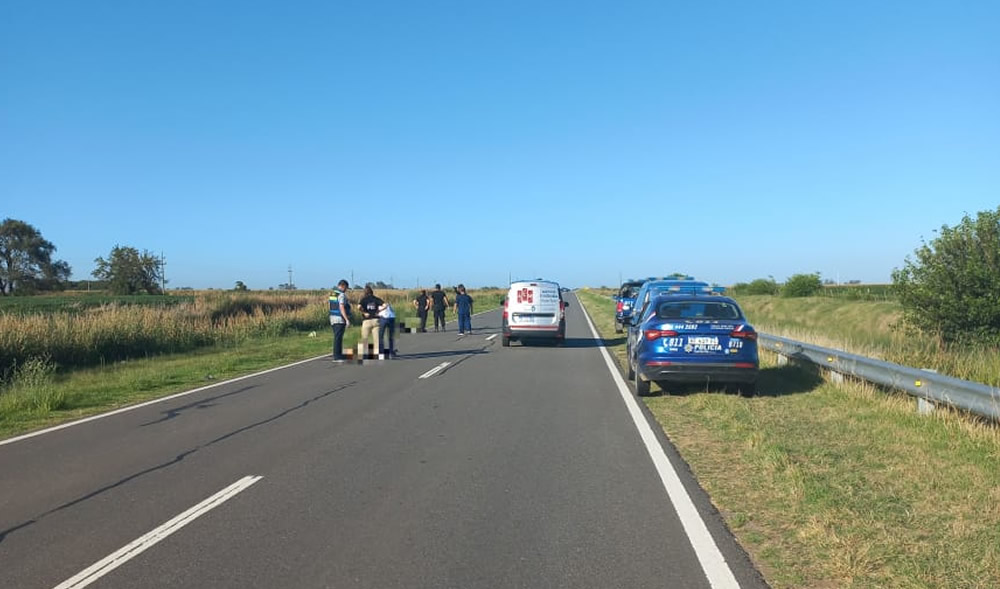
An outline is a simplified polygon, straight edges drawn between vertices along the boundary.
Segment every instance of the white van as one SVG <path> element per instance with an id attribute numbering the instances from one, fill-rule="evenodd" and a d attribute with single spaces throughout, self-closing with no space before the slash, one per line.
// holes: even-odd
<path id="1" fill-rule="evenodd" d="M 565 336 L 565 310 L 567 303 L 563 301 L 560 288 L 557 282 L 538 279 L 537 280 L 513 282 L 504 301 L 502 325 L 502 345 L 507 348 L 512 340 L 535 339 L 545 339 L 554 340 L 559 344 L 563 343 Z"/>

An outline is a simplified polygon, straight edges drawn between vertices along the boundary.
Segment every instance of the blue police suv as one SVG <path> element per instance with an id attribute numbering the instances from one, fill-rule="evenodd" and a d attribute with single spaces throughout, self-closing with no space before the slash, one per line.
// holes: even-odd
<path id="1" fill-rule="evenodd" d="M 648 304 L 636 311 L 629 326 L 627 341 L 628 378 L 633 381 L 638 395 L 649 395 L 652 380 L 656 382 L 666 391 L 671 384 L 689 383 L 722 384 L 744 396 L 754 396 L 759 370 L 757 333 L 733 298 L 712 294 L 711 287 L 701 292 L 675 292 L 657 295 L 650 299 Z"/>
<path id="2" fill-rule="evenodd" d="M 616 304 L 616 308 L 614 328 L 616 333 L 622 333 L 624 326 L 628 324 L 634 306 L 636 302 L 636 294 L 645 281 L 643 280 L 629 280 L 622 283 L 618 295 L 614 297 Z"/>

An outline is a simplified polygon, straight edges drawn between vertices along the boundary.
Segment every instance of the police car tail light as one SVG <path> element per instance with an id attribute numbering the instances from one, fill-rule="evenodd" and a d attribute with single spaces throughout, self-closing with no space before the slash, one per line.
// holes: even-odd
<path id="1" fill-rule="evenodd" d="M 673 330 L 665 330 L 651 329 L 644 332 L 644 336 L 647 341 L 652 341 L 658 339 L 662 337 L 674 337 L 678 335 L 678 332 Z"/>
<path id="2" fill-rule="evenodd" d="M 742 325 L 730 333 L 730 337 L 741 338 L 750 340 L 755 341 L 758 339 L 758 334 L 750 328 L 744 325 Z"/>
<path id="3" fill-rule="evenodd" d="M 620 300 L 617 304 L 617 312 L 622 312 L 623 308 L 623 304 Z"/>

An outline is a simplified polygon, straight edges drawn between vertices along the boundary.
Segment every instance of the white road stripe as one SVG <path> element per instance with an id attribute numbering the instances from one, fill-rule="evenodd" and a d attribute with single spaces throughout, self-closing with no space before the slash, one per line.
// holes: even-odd
<path id="1" fill-rule="evenodd" d="M 329 354 L 322 355 L 285 365 L 242 376 L 152 400 L 103 413 L 25 434 L 4 440 L 0 440 L 0 446 L 13 443 L 44 434 L 104 418 L 192 394 L 246 379 L 252 378 L 276 371 L 296 366 L 323 358 L 329 358 Z"/>
<path id="2" fill-rule="evenodd" d="M 659 442 L 645 418 L 636 400 L 622 378 L 617 366 L 602 343 L 600 350 L 644 444 L 651 458 L 674 508 L 697 556 L 699 562 L 711 586 L 718 589 L 739 588 L 739 584 L 707 528 Z M 584 306 L 580 305 L 594 338 L 601 340 Z"/>
<path id="3" fill-rule="evenodd" d="M 444 362 L 426 372 L 417 378 L 424 379 L 428 378 L 433 376 L 448 366 L 451 362 Z"/>
<path id="4" fill-rule="evenodd" d="M 247 476 L 149 532 L 55 587 L 55 589 L 80 589 L 92 583 L 146 550 L 204 514 L 225 502 L 261 479 L 261 476 Z"/>
<path id="5" fill-rule="evenodd" d="M 487 337 L 486 338 L 487 341 L 493 340 L 497 335 L 498 334 L 493 334 Z"/>

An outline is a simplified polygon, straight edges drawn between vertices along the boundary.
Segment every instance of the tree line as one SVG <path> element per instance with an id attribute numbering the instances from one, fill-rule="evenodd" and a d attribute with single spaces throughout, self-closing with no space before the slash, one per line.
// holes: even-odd
<path id="1" fill-rule="evenodd" d="M 907 323 L 946 342 L 976 341 L 1000 345 L 1000 206 L 995 210 L 981 211 L 974 216 L 966 214 L 957 226 L 943 225 L 934 239 L 924 242 L 892 274 L 893 288 L 900 302 Z M 56 248 L 33 226 L 23 221 L 7 218 L 0 225 L 0 296 L 65 289 L 72 270 L 67 262 L 52 258 Z M 116 244 L 108 256 L 95 258 L 96 267 L 91 274 L 114 294 L 161 293 L 163 282 L 161 261 L 150 252 Z M 824 287 L 819 273 L 793 275 L 781 286 L 771 277 L 734 285 L 733 294 L 779 294 L 785 296 L 813 296 Z M 245 290 L 246 286 L 238 281 L 236 290 Z"/>
<path id="2" fill-rule="evenodd" d="M 0 296 L 28 295 L 40 292 L 63 290 L 69 286 L 72 269 L 67 262 L 53 258 L 56 247 L 44 237 L 37 228 L 21 220 L 6 218 L 0 225 Z M 143 293 L 162 294 L 163 279 L 160 259 L 146 250 L 141 252 L 134 247 L 115 245 L 107 257 L 95 258 L 96 269 L 90 274 L 99 281 L 102 287 L 114 293 L 127 295 Z"/>

